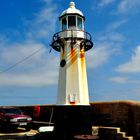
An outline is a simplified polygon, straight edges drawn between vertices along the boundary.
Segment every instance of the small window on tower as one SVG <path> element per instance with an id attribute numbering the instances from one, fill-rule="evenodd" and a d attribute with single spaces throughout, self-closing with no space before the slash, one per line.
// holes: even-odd
<path id="1" fill-rule="evenodd" d="M 63 18 L 62 21 L 62 30 L 67 30 L 67 23 L 66 18 Z"/>
<path id="2" fill-rule="evenodd" d="M 76 17 L 74 16 L 68 16 L 68 28 L 71 29 L 76 29 Z"/>
<path id="3" fill-rule="evenodd" d="M 77 25 L 79 30 L 82 30 L 82 18 L 78 17 L 77 18 Z"/>

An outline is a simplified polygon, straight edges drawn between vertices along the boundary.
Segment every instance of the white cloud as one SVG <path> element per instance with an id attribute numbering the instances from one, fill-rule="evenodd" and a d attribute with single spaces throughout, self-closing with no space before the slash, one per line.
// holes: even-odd
<path id="1" fill-rule="evenodd" d="M 139 9 L 140 5 L 140 0 L 132 0 L 134 1 L 130 0 L 122 0 L 118 6 L 118 12 L 121 13 L 131 13 L 135 12 L 133 13 L 140 11 Z"/>
<path id="2" fill-rule="evenodd" d="M 52 3 L 52 0 L 42 0 L 42 2 L 46 3 L 48 5 Z"/>
<path id="3" fill-rule="evenodd" d="M 127 22 L 126 20 L 117 20 L 119 21 L 115 21 L 108 24 L 104 31 L 100 36 L 98 40 L 100 41 L 111 42 L 116 43 L 123 42 L 125 39 L 125 35 L 124 37 L 123 33 L 117 32 L 118 27 L 119 28 Z"/>
<path id="4" fill-rule="evenodd" d="M 108 25 L 106 29 L 106 31 L 113 31 L 117 29 L 123 25 L 128 21 L 124 19 L 123 20 L 119 20 L 112 22 L 109 24 Z"/>
<path id="5" fill-rule="evenodd" d="M 0 37 L 0 72 L 0 86 L 26 86 L 35 87 L 39 86 L 40 87 L 42 86 L 53 85 L 57 83 L 58 75 L 58 64 L 59 56 L 54 55 L 53 53 L 49 54 L 48 46 L 44 45 L 44 42 L 48 44 L 49 43 L 50 45 L 50 42 L 49 37 L 53 37 L 49 34 L 53 34 L 56 28 L 56 23 L 58 16 L 57 10 L 57 6 L 52 3 L 51 4 L 51 0 L 47 1 L 46 0 L 42 0 L 43 3 L 44 1 L 44 6 L 41 10 L 40 12 L 36 13 L 34 19 L 26 21 L 26 31 L 25 35 L 24 40 L 23 40 L 19 42 L 15 42 L 9 39 L 10 38 L 5 38 L 3 34 Z M 2 71 L 4 71 L 11 66 L 12 66 L 18 62 L 29 56 L 33 53 L 37 51 L 38 50 L 40 51 L 31 57 L 24 62 L 12 68 L 5 72 Z"/>
<path id="6" fill-rule="evenodd" d="M 118 76 L 114 77 L 110 77 L 109 80 L 115 83 L 122 84 L 132 84 L 137 85 L 135 84 L 139 85 L 140 84 L 140 80 L 137 78 L 132 77 L 128 76 Z"/>
<path id="7" fill-rule="evenodd" d="M 103 32 L 97 36 L 96 48 L 94 50 L 94 48 L 88 52 L 86 52 L 87 56 L 86 54 L 87 63 L 87 67 L 92 68 L 96 68 L 103 65 L 103 64 L 108 63 L 112 56 L 114 56 L 120 54 L 120 49 L 121 45 L 125 39 L 124 35 L 115 31 L 117 29 L 126 22 L 126 20 L 122 20 L 120 21 L 116 21 L 110 24 L 105 28 L 104 32 Z"/>
<path id="8" fill-rule="evenodd" d="M 127 62 L 118 66 L 116 69 L 116 71 L 121 72 L 135 73 L 136 71 L 136 73 L 139 72 L 140 72 L 140 46 L 137 46 L 137 47 L 134 52 L 130 60 Z"/>
<path id="9" fill-rule="evenodd" d="M 108 62 L 110 58 L 116 51 L 115 49 L 110 49 L 110 47 L 106 44 L 105 44 L 100 45 L 102 44 L 98 45 L 95 49 L 90 50 L 92 51 L 86 52 L 86 57 L 87 67 L 90 68 L 96 68 L 103 65 L 103 64 Z"/>
<path id="10" fill-rule="evenodd" d="M 34 40 L 32 39 L 39 40 L 44 40 L 45 42 L 46 38 L 50 37 L 50 34 L 55 32 L 56 27 L 56 23 L 58 19 L 58 15 L 56 6 L 54 5 L 49 6 L 49 8 L 46 4 L 45 6 L 40 12 L 36 14 L 36 16 L 32 21 L 31 23 L 29 20 L 29 24 L 27 21 L 29 28 L 29 29 L 27 33 L 27 36 L 28 38 Z"/>
<path id="11" fill-rule="evenodd" d="M 56 72 L 55 70 L 50 72 L 47 70 L 41 73 L 34 73 L 36 72 L 31 73 L 27 73 L 13 74 L 6 74 L 0 75 L 0 86 L 15 86 L 30 87 L 39 87 L 51 85 L 57 84 L 57 79 L 56 81 L 57 77 Z"/>
<path id="12" fill-rule="evenodd" d="M 41 48 L 40 52 L 34 56 L 34 59 L 40 55 L 46 50 L 43 49 L 45 49 L 43 44 L 39 43 L 27 42 L 22 42 L 22 44 L 20 43 L 12 43 L 12 41 L 9 45 L 9 43 L 2 46 L 2 48 L 0 48 L 0 57 L 1 61 L 0 65 L 1 64 L 4 62 L 5 65 L 10 65 L 21 60 L 26 57 L 30 55 L 37 50 Z"/>
<path id="13" fill-rule="evenodd" d="M 0 70 L 3 71 L 17 62 L 18 62 L 27 56 L 28 56 L 37 50 L 40 49 L 40 51 L 36 54 L 24 62 L 9 70 L 10 71 L 0 73 L 0 86 L 43 86 L 52 85 L 57 83 L 58 71 L 58 56 L 54 55 L 52 54 L 54 53 L 49 54 L 49 51 L 41 44 L 34 44 L 33 42 L 31 43 L 27 43 L 22 45 L 20 44 L 16 44 L 9 48 L 8 46 L 3 49 L 1 49 L 0 54 L 0 60 L 1 58 L 0 66 L 6 67 L 5 68 Z"/>
<path id="14" fill-rule="evenodd" d="M 108 79 L 111 81 L 117 83 L 122 83 L 120 84 L 124 83 L 122 84 L 130 82 L 130 79 L 127 77 L 112 77 Z"/>
<path id="15" fill-rule="evenodd" d="M 114 2 L 116 0 L 101 0 L 101 1 L 98 5 L 99 7 L 103 7 L 108 5 Z"/>
<path id="16" fill-rule="evenodd" d="M 103 34 L 99 37 L 99 39 L 97 40 L 104 42 L 102 41 L 108 42 L 112 42 L 110 43 L 114 42 L 112 43 L 117 42 L 118 43 L 124 41 L 125 38 L 124 35 L 116 32 L 107 32 Z"/>

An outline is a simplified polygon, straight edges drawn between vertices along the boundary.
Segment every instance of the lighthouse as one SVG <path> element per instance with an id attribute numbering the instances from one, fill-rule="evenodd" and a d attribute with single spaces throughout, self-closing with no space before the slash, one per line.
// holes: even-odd
<path id="1" fill-rule="evenodd" d="M 85 59 L 85 52 L 89 50 L 93 47 L 92 39 L 90 34 L 84 30 L 84 26 L 85 18 L 83 14 L 80 10 L 76 9 L 75 4 L 74 2 L 70 2 L 69 7 L 69 8 L 62 12 L 59 17 L 60 27 L 60 31 L 54 34 L 52 41 L 51 46 L 54 50 L 60 53 L 59 75 L 58 86 L 58 92 L 57 103 L 54 109 L 54 120 L 55 132 L 55 136 L 58 140 L 58 138 L 62 140 L 71 140 L 73 139 L 75 135 L 84 134 L 91 134 L 92 132 L 92 125 L 90 117 L 91 109 L 91 107 L 89 103 L 88 86 L 87 81 L 86 66 Z"/>
<path id="2" fill-rule="evenodd" d="M 59 76 L 58 85 L 58 90 L 57 105 L 89 105 L 89 98 L 88 87 L 86 70 L 85 53 L 86 51 L 90 50 L 93 46 L 92 39 L 90 34 L 84 30 L 84 26 L 85 18 L 83 14 L 80 10 L 76 9 L 75 4 L 74 2 L 70 2 L 69 7 L 69 8 L 62 12 L 62 13 L 59 18 L 60 26 L 60 32 L 55 33 L 52 40 L 51 47 L 58 52 L 60 52 Z"/>

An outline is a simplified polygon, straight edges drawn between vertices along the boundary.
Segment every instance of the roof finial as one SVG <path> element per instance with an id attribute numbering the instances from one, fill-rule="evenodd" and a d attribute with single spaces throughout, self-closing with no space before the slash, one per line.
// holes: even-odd
<path id="1" fill-rule="evenodd" d="M 71 8 L 75 7 L 75 4 L 72 0 L 69 5 Z"/>

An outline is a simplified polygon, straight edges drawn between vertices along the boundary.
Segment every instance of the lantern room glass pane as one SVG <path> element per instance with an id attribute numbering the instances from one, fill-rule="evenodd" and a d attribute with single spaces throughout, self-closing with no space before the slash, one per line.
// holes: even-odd
<path id="1" fill-rule="evenodd" d="M 82 18 L 78 17 L 77 18 L 77 23 L 78 29 L 82 30 Z"/>
<path id="2" fill-rule="evenodd" d="M 67 23 L 66 18 L 63 18 L 62 21 L 62 30 L 67 30 Z"/>
<path id="3" fill-rule="evenodd" d="M 68 28 L 71 29 L 76 29 L 76 16 L 68 16 Z"/>

